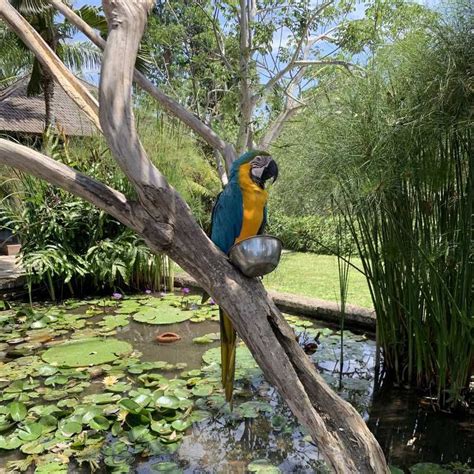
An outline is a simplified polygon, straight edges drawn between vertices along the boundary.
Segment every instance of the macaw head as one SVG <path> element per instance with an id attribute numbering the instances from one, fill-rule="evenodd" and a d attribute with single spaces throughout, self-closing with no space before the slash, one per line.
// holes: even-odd
<path id="1" fill-rule="evenodd" d="M 274 159 L 266 152 L 261 152 L 251 159 L 250 163 L 251 167 L 250 172 L 251 179 L 260 187 L 263 189 L 265 188 L 265 184 L 270 178 L 274 184 L 278 176 L 278 167 Z"/>

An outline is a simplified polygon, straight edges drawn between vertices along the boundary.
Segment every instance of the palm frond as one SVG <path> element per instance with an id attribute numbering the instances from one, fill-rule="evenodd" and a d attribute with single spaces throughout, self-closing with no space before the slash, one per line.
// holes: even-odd
<path id="1" fill-rule="evenodd" d="M 11 4 L 21 13 L 25 15 L 35 15 L 43 13 L 48 10 L 52 8 L 51 4 L 46 0 L 11 0 Z"/>
<path id="2" fill-rule="evenodd" d="M 84 68 L 92 68 L 97 67 L 100 63 L 102 54 L 100 50 L 89 42 L 83 41 L 77 41 L 73 42 L 67 42 L 59 44 L 57 51 L 58 55 L 71 70 L 79 71 Z"/>
<path id="3" fill-rule="evenodd" d="M 79 16 L 91 27 L 99 31 L 102 36 L 106 37 L 108 31 L 108 27 L 106 19 L 102 12 L 101 8 L 89 5 L 85 5 L 78 9 L 74 12 Z"/>

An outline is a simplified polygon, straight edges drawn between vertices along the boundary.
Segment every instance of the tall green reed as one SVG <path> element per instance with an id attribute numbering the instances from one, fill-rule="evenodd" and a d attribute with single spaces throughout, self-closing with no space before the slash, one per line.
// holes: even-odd
<path id="1" fill-rule="evenodd" d="M 377 316 L 378 339 L 383 349 L 384 365 L 397 384 L 416 385 L 430 391 L 440 404 L 446 406 L 462 402 L 468 386 L 474 359 L 473 328 L 474 225 L 473 212 L 474 195 L 471 112 L 468 104 L 472 102 L 472 78 L 469 72 L 470 59 L 469 34 L 444 27 L 443 33 L 407 39 L 404 44 L 391 47 L 379 54 L 379 66 L 364 80 L 352 85 L 352 90 L 346 90 L 345 115 L 333 122 L 334 130 L 347 132 L 337 143 L 341 156 L 338 180 L 338 203 L 355 240 L 368 282 Z"/>

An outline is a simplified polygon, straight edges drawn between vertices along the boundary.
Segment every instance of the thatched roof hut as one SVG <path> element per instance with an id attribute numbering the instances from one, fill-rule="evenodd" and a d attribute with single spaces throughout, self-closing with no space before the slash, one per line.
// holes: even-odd
<path id="1" fill-rule="evenodd" d="M 12 132 L 32 134 L 42 134 L 44 130 L 45 118 L 45 106 L 43 94 L 32 96 L 27 96 L 27 87 L 29 80 L 29 76 L 25 76 L 10 86 L 0 92 L 0 132 Z M 59 85 L 55 83 L 52 107 L 56 129 L 70 136 L 89 136 L 95 134 L 97 130 L 87 117 L 67 95 Z M 81 80 L 88 90 L 97 96 L 97 87 Z"/>

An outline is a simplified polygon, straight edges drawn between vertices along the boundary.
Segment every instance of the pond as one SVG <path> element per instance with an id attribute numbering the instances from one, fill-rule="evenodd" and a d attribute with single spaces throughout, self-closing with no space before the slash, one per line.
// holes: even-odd
<path id="1" fill-rule="evenodd" d="M 317 448 L 299 425 L 273 387 L 268 384 L 244 344 L 238 346 L 235 394 L 232 411 L 225 402 L 220 385 L 218 308 L 211 304 L 200 305 L 197 296 L 143 295 L 128 298 L 68 301 L 61 305 L 16 306 L 0 313 L 0 472 L 117 472 L 229 473 L 326 472 Z M 422 405 L 413 393 L 405 390 L 374 392 L 375 343 L 368 337 L 347 331 L 343 333 L 344 358 L 340 375 L 340 334 L 313 321 L 286 315 L 300 342 L 332 387 L 358 409 L 381 444 L 391 464 L 415 472 L 468 472 L 474 450 L 474 431 L 472 419 L 437 414 Z M 174 332 L 182 337 L 173 344 L 157 344 L 156 333 Z"/>

